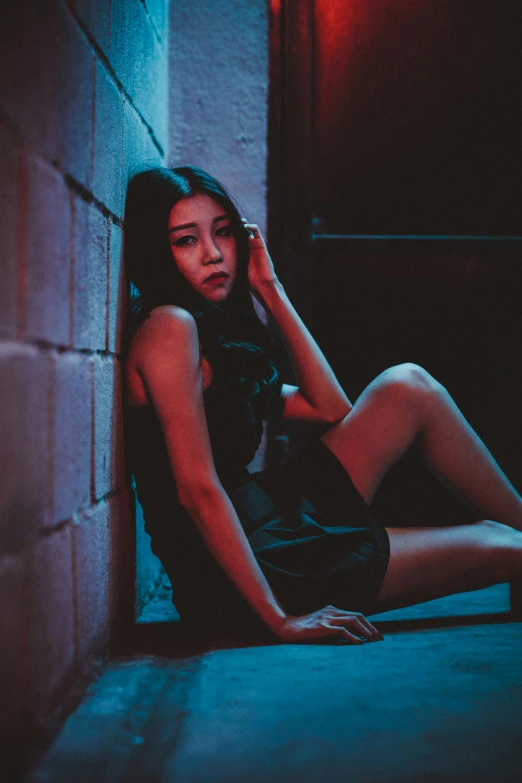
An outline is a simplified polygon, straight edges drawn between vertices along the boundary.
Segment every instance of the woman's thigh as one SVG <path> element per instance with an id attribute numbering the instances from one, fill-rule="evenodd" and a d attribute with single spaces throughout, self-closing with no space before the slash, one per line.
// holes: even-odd
<path id="1" fill-rule="evenodd" d="M 469 525 L 435 528 L 398 528 L 388 529 L 390 541 L 390 561 L 383 583 L 371 611 L 375 613 L 403 607 L 456 593 L 477 589 L 510 580 L 517 571 L 522 568 L 522 533 L 499 523 L 487 520 Z"/>
<path id="2" fill-rule="evenodd" d="M 386 472 L 409 447 L 417 435 L 423 407 L 429 400 L 429 386 L 420 369 L 413 365 L 399 365 L 383 372 L 360 395 L 350 413 L 324 433 L 320 439 L 335 455 L 347 471 L 354 484 L 367 503 L 371 502 L 376 491 Z"/>

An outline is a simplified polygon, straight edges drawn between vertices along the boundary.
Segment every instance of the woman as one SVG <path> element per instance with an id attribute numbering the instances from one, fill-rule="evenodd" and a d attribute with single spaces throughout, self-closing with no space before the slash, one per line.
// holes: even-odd
<path id="1" fill-rule="evenodd" d="M 395 366 L 379 375 L 352 406 L 326 360 L 283 291 L 257 225 L 246 223 L 219 182 L 195 167 L 147 170 L 136 175 L 129 185 L 125 221 L 127 270 L 139 293 L 127 341 L 125 369 L 129 458 L 154 552 L 160 557 L 173 584 L 173 599 L 184 624 L 201 634 L 263 632 L 289 643 L 337 635 L 351 644 L 383 638 L 365 615 L 522 577 L 522 500 L 441 385 L 423 369 L 413 364 Z M 416 439 L 426 460 L 440 479 L 481 512 L 485 521 L 456 527 L 386 530 L 371 514 L 368 507 L 384 474 Z M 323 435 L 279 471 L 250 473 L 246 469 L 260 443 L 263 419 L 278 417 L 324 424 Z M 282 345 L 257 317 L 250 293 L 266 308 L 290 355 L 298 386 L 281 383 Z"/>

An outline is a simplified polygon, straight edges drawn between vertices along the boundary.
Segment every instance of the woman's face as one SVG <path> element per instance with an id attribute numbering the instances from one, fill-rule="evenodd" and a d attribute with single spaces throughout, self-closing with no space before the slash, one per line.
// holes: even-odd
<path id="1" fill-rule="evenodd" d="M 207 195 L 200 194 L 178 201 L 169 213 L 169 236 L 174 259 L 180 271 L 192 286 L 207 299 L 216 302 L 224 301 L 232 290 L 237 271 L 237 249 L 229 218 L 222 206 Z"/>

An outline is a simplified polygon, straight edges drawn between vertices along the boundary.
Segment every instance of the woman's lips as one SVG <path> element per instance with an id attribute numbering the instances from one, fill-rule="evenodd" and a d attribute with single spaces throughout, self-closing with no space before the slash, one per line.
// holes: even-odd
<path id="1" fill-rule="evenodd" d="M 221 273 L 217 276 L 215 276 L 205 280 L 204 279 L 204 283 L 212 284 L 216 284 L 221 283 L 225 281 L 229 278 L 229 275 L 225 273 Z"/>

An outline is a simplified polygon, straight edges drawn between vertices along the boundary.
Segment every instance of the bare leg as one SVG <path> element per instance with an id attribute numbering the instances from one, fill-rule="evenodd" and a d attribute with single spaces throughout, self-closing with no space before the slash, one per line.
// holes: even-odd
<path id="1" fill-rule="evenodd" d="M 388 530 L 390 538 L 390 563 L 380 591 L 370 613 L 391 610 L 456 593 L 485 587 L 519 578 L 522 573 L 522 533 L 500 523 L 485 521 L 474 524 L 441 528 L 396 528 Z"/>
<path id="2" fill-rule="evenodd" d="M 394 366 L 378 376 L 359 397 L 353 409 L 346 417 L 323 434 L 321 439 L 336 456 L 348 472 L 353 482 L 367 502 L 371 501 L 385 473 L 417 438 L 425 460 L 436 475 L 456 493 L 488 518 L 495 519 L 518 530 L 522 530 L 522 499 L 500 468 L 484 444 L 467 422 L 444 387 L 419 366 L 412 364 Z"/>

